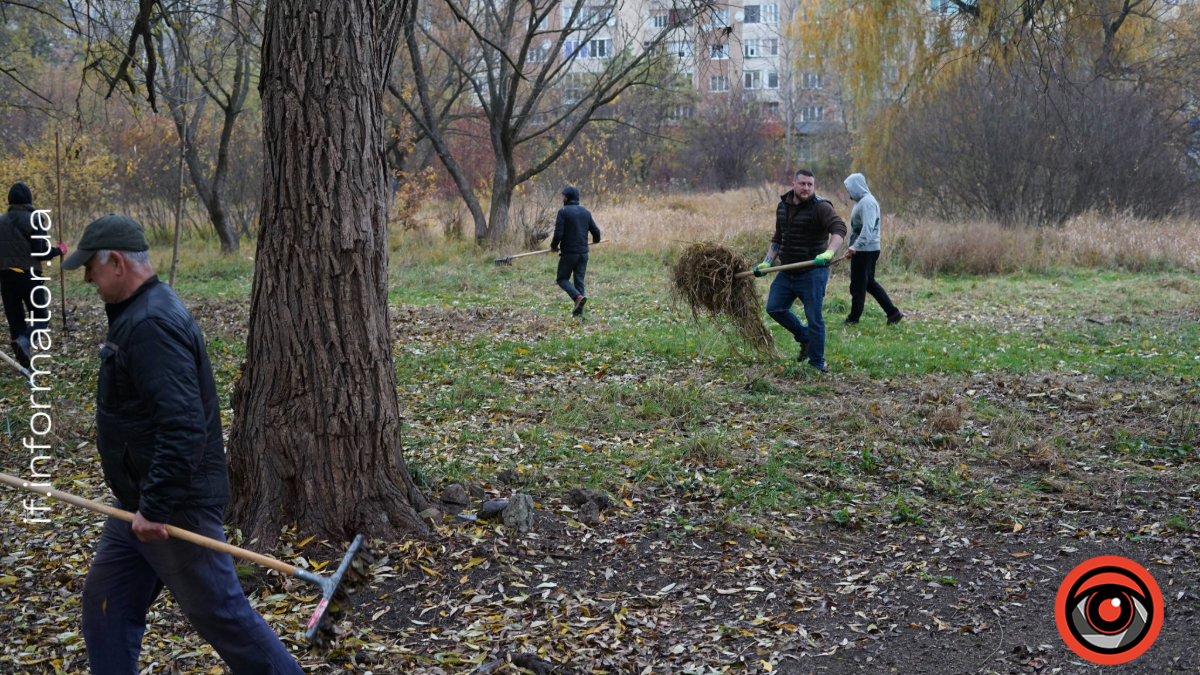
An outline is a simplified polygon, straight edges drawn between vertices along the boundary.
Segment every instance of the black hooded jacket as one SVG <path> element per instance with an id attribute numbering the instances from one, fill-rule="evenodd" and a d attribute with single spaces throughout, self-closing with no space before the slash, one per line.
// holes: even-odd
<path id="1" fill-rule="evenodd" d="M 562 191 L 567 200 L 565 205 L 557 213 L 554 235 L 551 244 L 551 249 L 558 248 L 565 254 L 574 254 L 589 253 L 588 234 L 592 233 L 593 243 L 598 243 L 601 238 L 601 233 L 588 210 L 579 205 L 579 192 L 573 187 L 569 187 Z"/>
<path id="2" fill-rule="evenodd" d="M 139 510 L 147 520 L 166 523 L 176 509 L 225 505 L 230 495 L 223 444 L 219 400 L 203 337 L 192 316 L 169 286 L 152 277 L 125 301 L 106 305 L 110 326 L 101 350 L 96 406 L 97 444 L 105 477 L 113 493 L 128 510 Z"/>
<path id="3" fill-rule="evenodd" d="M 41 276 L 40 262 L 59 255 L 59 249 L 51 245 L 50 238 L 42 226 L 35 226 L 32 215 L 35 209 L 32 204 L 32 194 L 29 188 L 23 183 L 18 182 L 11 187 L 8 197 L 9 204 L 8 211 L 0 217 L 0 270 L 11 269 L 25 271 L 34 270 L 37 276 Z M 47 228 L 50 223 L 48 219 L 43 221 Z"/>

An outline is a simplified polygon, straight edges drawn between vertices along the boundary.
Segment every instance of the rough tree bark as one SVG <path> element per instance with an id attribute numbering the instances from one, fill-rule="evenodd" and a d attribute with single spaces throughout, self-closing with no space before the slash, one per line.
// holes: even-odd
<path id="1" fill-rule="evenodd" d="M 341 541 L 356 533 L 385 537 L 425 529 L 416 514 L 425 501 L 412 482 L 399 448 L 399 416 L 387 306 L 386 179 L 383 94 L 400 29 L 404 2 L 381 0 L 272 0 L 266 11 L 260 87 L 263 109 L 265 180 L 245 363 L 233 397 L 235 417 L 228 443 L 233 487 L 232 520 L 257 546 L 270 546 L 284 524 L 298 523 L 304 532 Z"/>

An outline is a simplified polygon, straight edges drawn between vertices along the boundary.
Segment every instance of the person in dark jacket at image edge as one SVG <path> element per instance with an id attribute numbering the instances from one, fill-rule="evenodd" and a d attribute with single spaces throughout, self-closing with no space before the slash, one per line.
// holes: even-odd
<path id="1" fill-rule="evenodd" d="M 776 212 L 775 232 L 764 260 L 753 269 L 755 276 L 764 276 L 763 269 L 774 265 L 777 259 L 779 266 L 813 260 L 815 267 L 777 273 L 769 291 L 766 310 L 771 317 L 791 333 L 800 346 L 797 362 L 808 361 L 811 366 L 823 372 L 827 369 L 824 356 L 825 328 L 822 311 L 825 292 L 829 276 L 828 265 L 847 234 L 846 226 L 829 201 L 816 195 L 814 174 L 808 170 L 800 169 L 793 176 L 792 190 L 781 196 Z M 790 309 L 797 298 L 801 301 L 808 324 L 802 324 Z"/>
<path id="2" fill-rule="evenodd" d="M 584 306 L 587 301 L 584 278 L 586 273 L 589 252 L 588 234 L 592 234 L 592 243 L 599 243 L 601 234 L 589 211 L 579 205 L 580 197 L 579 192 L 575 187 L 569 186 L 562 190 L 564 206 L 557 213 L 554 233 L 550 247 L 551 252 L 561 252 L 557 269 L 556 282 L 570 297 L 574 303 L 573 315 L 578 316 L 582 314 Z"/>
<path id="3" fill-rule="evenodd" d="M 23 182 L 16 182 L 9 190 L 7 211 L 0 219 L 0 292 L 16 358 L 25 367 L 29 368 L 35 331 L 49 329 L 49 310 L 46 304 L 41 308 L 35 307 L 33 295 L 36 289 L 43 286 L 41 263 L 66 253 L 65 244 L 51 245 L 48 230 L 51 226 L 51 218 L 34 218 L 32 191 Z M 36 302 L 48 303 L 50 292 L 42 292 Z"/>
<path id="4" fill-rule="evenodd" d="M 101 348 L 96 403 L 96 443 L 104 476 L 120 508 L 135 512 L 132 524 L 108 517 L 85 580 L 82 597 L 82 628 L 91 675 L 135 675 L 149 607 L 165 585 L 199 635 L 212 645 L 234 675 L 302 675 L 302 670 L 260 615 L 248 604 L 230 556 L 169 536 L 166 523 L 224 542 L 223 510 L 230 497 L 218 395 L 203 336 L 195 320 L 171 288 L 158 280 L 150 264 L 149 247 L 142 227 L 129 217 L 110 214 L 87 225 L 78 249 L 62 263 L 65 271 L 85 266 L 85 281 L 96 287 L 110 325 Z"/>

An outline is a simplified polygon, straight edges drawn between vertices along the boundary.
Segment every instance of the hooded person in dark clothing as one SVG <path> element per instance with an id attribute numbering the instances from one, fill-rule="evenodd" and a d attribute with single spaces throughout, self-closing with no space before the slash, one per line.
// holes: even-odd
<path id="1" fill-rule="evenodd" d="M 575 187 L 569 186 L 562 190 L 564 205 L 557 213 L 554 233 L 550 248 L 551 252 L 560 252 L 560 258 L 557 270 L 557 283 L 571 298 L 574 303 L 573 316 L 581 315 L 586 301 L 584 280 L 589 255 L 588 234 L 592 235 L 592 243 L 600 243 L 601 233 L 588 210 L 579 205 L 579 192 Z"/>
<path id="2" fill-rule="evenodd" d="M 27 368 L 32 354 L 32 341 L 35 331 L 47 329 L 49 320 L 49 292 L 36 290 L 43 287 L 41 263 L 66 252 L 65 244 L 51 245 L 49 231 L 51 220 L 40 215 L 35 218 L 31 189 L 20 181 L 11 187 L 8 196 L 9 208 L 0 218 L 0 291 L 15 353 L 18 361 Z M 35 306 L 34 293 L 45 296 L 37 300 L 40 307 Z"/>

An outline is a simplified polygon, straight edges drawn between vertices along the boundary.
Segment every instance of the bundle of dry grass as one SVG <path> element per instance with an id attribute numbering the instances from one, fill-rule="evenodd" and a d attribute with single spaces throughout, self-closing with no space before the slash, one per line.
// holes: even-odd
<path id="1" fill-rule="evenodd" d="M 731 327 L 751 349 L 764 354 L 776 355 L 774 339 L 762 319 L 763 310 L 754 277 L 736 278 L 737 274 L 751 269 L 750 261 L 722 244 L 712 242 L 698 242 L 688 246 L 680 256 L 672 271 L 672 280 L 675 293 L 688 304 L 697 321 L 702 314 L 707 315 L 723 327 Z"/>

